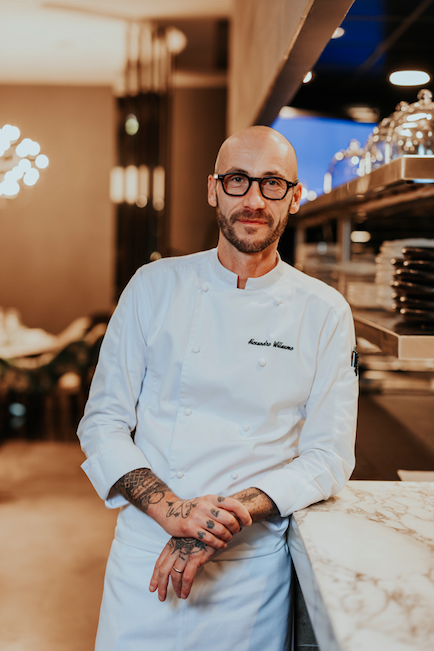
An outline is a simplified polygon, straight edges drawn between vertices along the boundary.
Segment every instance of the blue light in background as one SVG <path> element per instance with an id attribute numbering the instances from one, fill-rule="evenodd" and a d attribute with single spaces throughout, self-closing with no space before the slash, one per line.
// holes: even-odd
<path id="1" fill-rule="evenodd" d="M 357 123 L 353 121 L 322 117 L 310 116 L 301 116 L 286 118 L 278 117 L 271 126 L 287 138 L 293 145 L 297 154 L 299 179 L 308 189 L 315 191 L 318 196 L 323 193 L 323 185 L 324 175 L 328 168 L 332 158 L 337 151 L 347 148 L 351 139 L 357 139 L 363 146 L 368 136 L 374 128 L 374 124 Z"/>

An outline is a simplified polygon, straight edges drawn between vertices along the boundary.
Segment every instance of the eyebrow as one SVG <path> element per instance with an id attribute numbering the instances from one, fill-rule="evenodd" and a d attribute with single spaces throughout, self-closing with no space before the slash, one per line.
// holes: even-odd
<path id="1" fill-rule="evenodd" d="M 286 177 L 279 172 L 275 170 L 271 170 L 266 172 L 265 172 L 261 178 L 270 176 L 273 177 L 285 178 Z M 231 168 L 225 173 L 241 173 L 250 176 L 249 172 L 241 168 L 237 168 L 233 167 L 235 168 Z"/>

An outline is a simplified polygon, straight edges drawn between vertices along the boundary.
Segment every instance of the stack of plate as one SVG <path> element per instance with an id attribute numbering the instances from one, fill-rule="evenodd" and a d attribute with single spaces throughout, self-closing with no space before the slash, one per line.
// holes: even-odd
<path id="1" fill-rule="evenodd" d="M 390 283 L 394 291 L 393 297 L 396 311 L 407 321 L 423 323 L 434 325 L 434 248 L 426 247 L 407 246 L 402 249 L 403 260 L 397 259 L 393 261 L 395 267 L 394 280 Z"/>
<path id="2" fill-rule="evenodd" d="M 395 307 L 390 286 L 391 282 L 394 278 L 394 268 L 391 263 L 391 259 L 397 260 L 404 259 L 401 252 L 404 247 L 434 247 L 434 240 L 426 238 L 408 238 L 390 241 L 384 241 L 380 247 L 380 251 L 376 258 L 376 275 L 375 282 L 377 286 L 377 305 L 383 309 L 387 310 L 394 311 Z"/>

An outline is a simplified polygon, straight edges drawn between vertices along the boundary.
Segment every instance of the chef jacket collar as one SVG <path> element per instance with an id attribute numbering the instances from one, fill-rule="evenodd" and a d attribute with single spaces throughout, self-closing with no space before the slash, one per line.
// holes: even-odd
<path id="1" fill-rule="evenodd" d="M 284 265 L 280 257 L 279 253 L 277 253 L 278 259 L 276 266 L 269 272 L 259 277 L 252 278 L 248 277 L 246 284 L 245 289 L 240 291 L 250 290 L 251 291 L 268 288 L 279 280 L 284 275 Z M 211 268 L 215 275 L 224 283 L 236 288 L 239 276 L 222 265 L 218 257 L 218 249 L 216 248 L 211 251 Z"/>

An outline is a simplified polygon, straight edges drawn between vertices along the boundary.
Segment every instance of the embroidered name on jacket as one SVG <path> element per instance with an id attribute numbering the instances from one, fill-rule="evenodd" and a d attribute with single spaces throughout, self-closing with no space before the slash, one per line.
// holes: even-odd
<path id="1" fill-rule="evenodd" d="M 248 343 L 248 344 L 260 346 L 271 346 L 282 349 L 289 350 L 293 351 L 293 347 L 291 346 L 284 345 L 282 341 L 274 341 L 273 345 L 272 343 L 267 340 L 266 340 L 262 342 L 254 340 L 256 339 L 251 338 Z"/>

